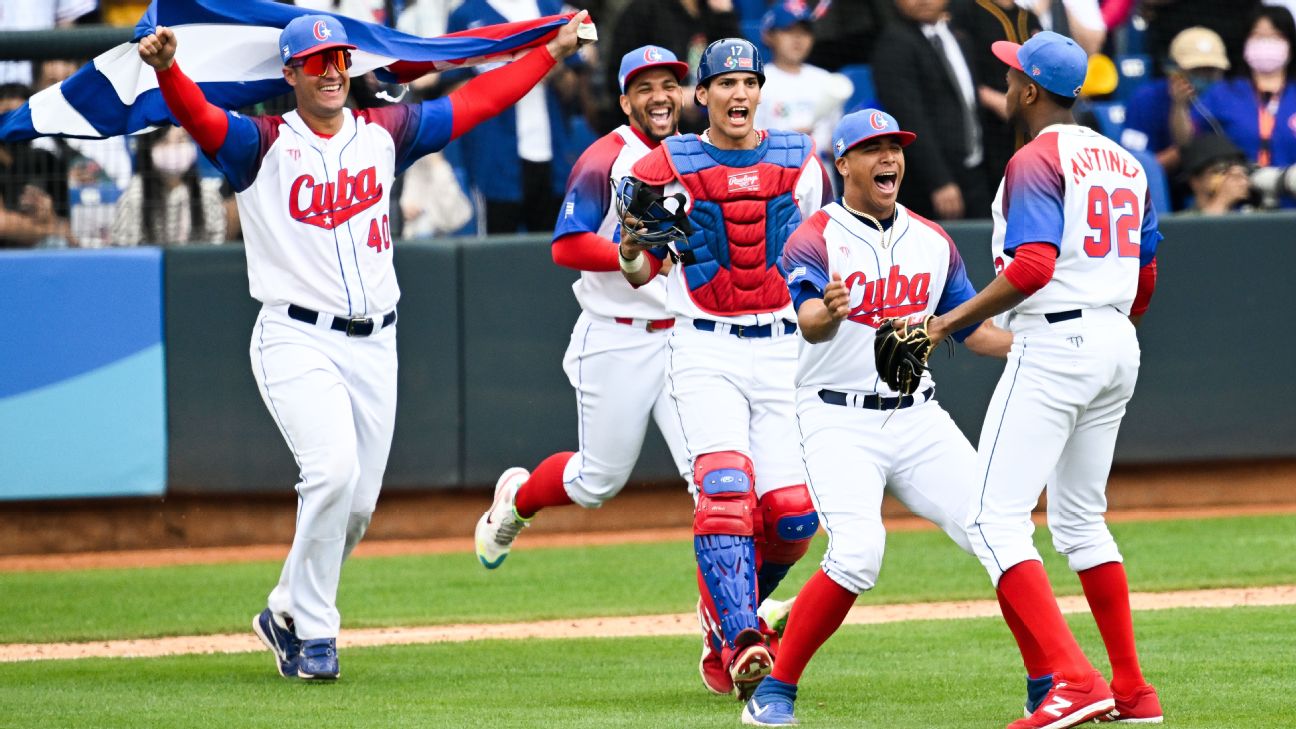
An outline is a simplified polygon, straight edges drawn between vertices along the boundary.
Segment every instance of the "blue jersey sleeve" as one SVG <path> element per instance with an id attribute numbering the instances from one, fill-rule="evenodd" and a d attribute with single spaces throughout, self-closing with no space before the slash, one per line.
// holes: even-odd
<path id="1" fill-rule="evenodd" d="M 1141 229 L 1140 258 L 1140 265 L 1144 266 L 1151 262 L 1155 256 L 1160 242 L 1164 237 L 1159 231 L 1158 216 L 1149 192 L 1145 197 L 1145 203 L 1144 214 Z"/>
<path id="2" fill-rule="evenodd" d="M 967 275 L 965 265 L 953 241 L 947 238 L 950 251 L 949 267 L 944 288 L 938 301 L 935 311 L 935 315 L 942 315 L 947 313 L 975 296 L 977 292 Z M 952 334 L 956 341 L 962 342 L 979 327 L 981 323 L 977 323 L 957 331 Z"/>
<path id="3" fill-rule="evenodd" d="M 398 176 L 422 156 L 441 150 L 449 143 L 453 124 L 453 111 L 448 96 L 415 104 L 401 104 L 358 111 L 357 115 L 386 129 L 395 142 L 395 171 Z"/>
<path id="4" fill-rule="evenodd" d="M 282 118 L 277 116 L 246 117 L 235 112 L 226 112 L 229 123 L 225 139 L 215 154 L 207 154 L 208 159 L 226 177 L 235 193 L 242 192 L 254 182 L 259 171 L 262 159 L 277 138 Z"/>
<path id="5" fill-rule="evenodd" d="M 611 204 L 611 170 L 625 143 L 617 133 L 611 133 L 599 139 L 578 158 L 569 177 L 554 229 L 554 240 L 572 233 L 598 232 Z"/>
<path id="6" fill-rule="evenodd" d="M 1024 147 L 1011 159 L 1006 168 L 1002 204 L 1006 224 L 1004 246 L 1005 253 L 1011 255 L 1020 244 L 1036 242 L 1049 243 L 1060 249 L 1063 234 L 1065 185 L 1060 166 L 1057 147 L 1057 133 L 1041 135 Z"/>
<path id="7" fill-rule="evenodd" d="M 787 273 L 787 283 L 790 295 L 797 308 L 808 298 L 821 298 L 830 278 L 826 243 L 824 237 L 824 230 L 829 219 L 826 213 L 819 211 L 804 222 L 792 233 L 784 247 L 783 256 L 783 268 Z"/>

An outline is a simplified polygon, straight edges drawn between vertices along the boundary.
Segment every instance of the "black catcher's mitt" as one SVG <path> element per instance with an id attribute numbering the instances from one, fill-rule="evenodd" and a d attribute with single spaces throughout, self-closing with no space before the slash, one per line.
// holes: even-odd
<path id="1" fill-rule="evenodd" d="M 879 326 L 875 336 L 875 362 L 877 371 L 890 388 L 905 395 L 913 394 L 918 387 L 927 364 L 933 346 L 927 330 L 927 324 L 933 317 L 928 315 L 920 318 L 902 319 L 891 319 Z"/>

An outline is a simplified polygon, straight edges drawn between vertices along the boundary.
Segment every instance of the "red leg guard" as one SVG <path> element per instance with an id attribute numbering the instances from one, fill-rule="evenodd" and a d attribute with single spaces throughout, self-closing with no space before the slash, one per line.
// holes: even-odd
<path id="1" fill-rule="evenodd" d="M 753 536 L 755 527 L 754 515 L 756 504 L 754 488 L 754 468 L 749 458 L 740 452 L 725 452 L 702 454 L 695 459 L 694 478 L 697 488 L 698 500 L 695 510 L 694 535 L 722 535 Z"/>

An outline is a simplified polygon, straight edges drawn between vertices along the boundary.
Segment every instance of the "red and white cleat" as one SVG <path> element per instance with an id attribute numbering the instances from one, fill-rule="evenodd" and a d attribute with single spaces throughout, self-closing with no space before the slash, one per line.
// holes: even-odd
<path id="1" fill-rule="evenodd" d="M 1097 671 L 1093 671 L 1082 683 L 1058 678 L 1053 687 L 1035 712 L 1027 717 L 1008 724 L 1008 729 L 1065 729 L 1090 722 L 1111 712 L 1115 706 L 1113 695 L 1107 683 Z"/>
<path id="2" fill-rule="evenodd" d="M 1163 722 L 1163 714 L 1155 688 L 1149 684 L 1144 684 L 1133 691 L 1129 696 L 1115 695 L 1115 708 L 1108 714 L 1097 719 L 1102 723 L 1145 724 L 1158 724 Z"/>

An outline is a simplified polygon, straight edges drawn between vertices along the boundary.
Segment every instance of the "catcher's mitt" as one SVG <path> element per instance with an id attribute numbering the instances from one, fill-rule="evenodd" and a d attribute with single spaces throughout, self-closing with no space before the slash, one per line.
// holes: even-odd
<path id="1" fill-rule="evenodd" d="M 633 235 L 641 243 L 651 247 L 684 241 L 693 231 L 684 209 L 686 200 L 682 193 L 666 196 L 652 186 L 631 176 L 612 182 L 617 215 L 624 227 L 628 227 L 626 218 L 632 218 L 639 224 L 635 228 L 640 230 Z"/>
<path id="2" fill-rule="evenodd" d="M 877 371 L 890 388 L 905 395 L 914 394 L 927 367 L 928 358 L 932 349 L 932 342 L 928 334 L 927 325 L 933 315 L 908 319 L 891 319 L 879 326 L 875 336 L 875 362 Z"/>

